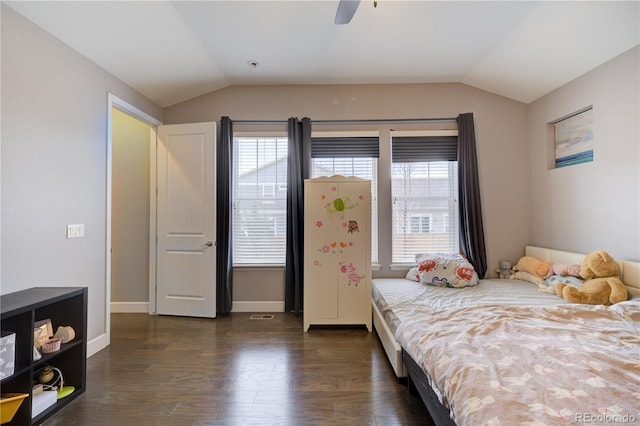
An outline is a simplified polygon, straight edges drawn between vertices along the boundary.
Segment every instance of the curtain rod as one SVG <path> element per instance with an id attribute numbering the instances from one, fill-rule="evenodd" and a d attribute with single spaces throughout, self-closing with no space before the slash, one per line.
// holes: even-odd
<path id="1" fill-rule="evenodd" d="M 432 123 L 439 123 L 456 122 L 458 118 L 418 118 L 414 119 L 373 119 L 351 120 L 318 120 L 316 121 L 312 120 L 312 125 L 318 124 L 319 125 L 339 125 L 378 124 L 409 124 Z M 232 120 L 233 123 L 253 125 L 266 124 L 287 124 L 288 120 Z"/>
<path id="2" fill-rule="evenodd" d="M 241 124 L 257 125 L 260 124 L 286 124 L 289 122 L 286 120 L 235 120 L 231 120 L 235 125 L 236 123 Z"/>
<path id="3" fill-rule="evenodd" d="M 435 123 L 456 122 L 458 118 L 417 118 L 415 119 L 374 119 L 352 120 L 322 120 L 312 121 L 312 124 L 329 125 L 348 124 L 352 125 L 361 124 L 410 124 L 431 123 Z"/>

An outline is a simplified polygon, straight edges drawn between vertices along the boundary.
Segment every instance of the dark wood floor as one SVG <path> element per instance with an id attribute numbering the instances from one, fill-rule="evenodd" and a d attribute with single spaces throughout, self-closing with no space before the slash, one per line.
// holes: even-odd
<path id="1" fill-rule="evenodd" d="M 88 359 L 87 392 L 47 421 L 45 425 L 394 425 L 424 425 L 430 423 L 427 411 L 417 397 L 407 393 L 406 387 L 397 381 L 376 335 L 363 328 L 312 328 L 304 334 L 301 318 L 286 314 L 276 314 L 273 320 L 250 320 L 250 314 L 234 313 L 214 320 L 133 314 L 112 314 L 111 346 Z"/>

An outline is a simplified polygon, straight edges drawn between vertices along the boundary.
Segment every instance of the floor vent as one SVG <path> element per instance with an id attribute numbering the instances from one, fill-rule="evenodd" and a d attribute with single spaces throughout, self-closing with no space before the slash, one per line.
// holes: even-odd
<path id="1" fill-rule="evenodd" d="M 250 318 L 252 320 L 272 320 L 274 317 L 274 315 L 270 314 L 253 314 L 255 315 L 251 315 Z"/>

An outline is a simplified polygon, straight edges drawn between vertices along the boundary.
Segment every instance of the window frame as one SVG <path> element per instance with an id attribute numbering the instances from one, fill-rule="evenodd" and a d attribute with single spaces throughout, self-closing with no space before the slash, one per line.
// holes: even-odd
<path id="1" fill-rule="evenodd" d="M 393 189 L 394 175 L 393 168 L 394 161 L 391 153 L 390 164 L 390 192 L 392 201 L 390 210 L 391 216 L 390 232 L 391 256 L 390 270 L 405 270 L 409 267 L 415 265 L 414 257 L 398 260 L 393 248 L 396 237 L 394 233 L 394 226 L 395 215 L 394 211 L 397 200 Z M 457 214 L 458 208 L 458 192 L 457 189 L 447 196 L 448 206 L 446 210 L 442 212 L 442 229 L 444 234 L 451 234 L 450 239 L 454 240 L 457 248 L 456 251 L 459 252 L 459 242 L 458 235 L 459 229 L 451 229 L 452 219 L 450 212 L 454 214 L 458 222 L 460 219 Z M 458 136 L 458 129 L 443 129 L 441 130 L 430 130 L 390 131 L 389 140 L 389 151 L 392 152 L 393 148 L 393 139 L 399 137 L 423 137 Z M 435 213 L 432 213 L 430 228 L 431 233 L 439 233 L 433 221 L 433 217 Z M 430 161 L 418 161 L 415 163 L 422 164 Z M 460 187 L 456 177 L 456 189 Z M 457 161 L 455 161 L 455 169 L 457 173 Z M 404 235 L 421 235 L 408 233 Z M 422 214 L 416 211 L 413 215 Z M 407 201 L 406 197 L 403 197 L 403 202 Z"/>
<path id="2" fill-rule="evenodd" d="M 365 129 L 361 131 L 351 130 L 324 130 L 319 126 L 321 130 L 314 130 L 311 137 L 324 137 L 352 135 L 365 136 L 377 136 L 379 141 L 379 155 L 376 166 L 377 186 L 376 202 L 377 206 L 377 224 L 372 222 L 372 230 L 377 231 L 377 263 L 372 262 L 372 270 L 375 271 L 384 269 L 388 271 L 406 271 L 412 264 L 408 262 L 394 262 L 392 248 L 394 239 L 392 222 L 394 218 L 393 207 L 393 160 L 391 155 L 392 141 L 394 137 L 401 136 L 432 135 L 436 136 L 447 135 L 457 136 L 458 131 L 453 128 L 433 130 L 426 129 L 420 130 L 392 130 L 385 126 Z M 286 131 L 255 131 L 253 129 L 234 132 L 234 139 L 245 137 L 253 138 L 260 137 L 276 137 L 286 140 L 287 136 Z M 451 223 L 458 215 L 456 207 L 455 216 L 449 216 L 449 211 L 442 211 L 442 220 L 434 216 L 431 222 L 431 228 L 432 232 L 448 231 L 455 224 Z M 285 260 L 281 263 L 237 263 L 234 258 L 233 269 L 248 269 L 255 268 L 264 270 L 284 267 Z M 286 182 L 277 186 L 275 192 L 286 197 Z M 234 187 L 235 183 L 232 176 L 232 202 L 235 202 Z M 280 229 L 276 224 L 276 233 Z M 286 240 L 286 229 L 283 236 Z M 286 241 L 284 248 L 286 254 Z M 270 201 L 276 201 L 270 197 Z"/>
<path id="3" fill-rule="evenodd" d="M 237 202 L 249 199 L 238 198 L 238 189 L 241 184 L 237 181 L 241 176 L 237 167 L 240 161 L 237 157 L 238 153 L 238 139 L 275 139 L 284 144 L 286 156 L 281 158 L 276 156 L 274 162 L 288 159 L 288 135 L 284 132 L 262 131 L 248 131 L 246 132 L 234 132 L 233 139 L 233 149 L 231 185 L 232 218 L 233 222 L 231 233 L 233 256 L 232 268 L 263 268 L 284 267 L 286 260 L 286 199 L 287 179 L 285 174 L 283 184 L 277 178 L 275 182 L 267 183 L 257 181 L 256 186 L 256 199 L 261 198 L 270 205 L 270 210 L 265 212 L 265 209 L 257 210 L 264 212 L 263 221 L 272 223 L 268 230 L 265 226 L 264 231 L 268 231 L 268 235 L 282 238 L 282 244 L 278 246 L 281 251 L 280 257 L 277 261 L 265 262 L 254 262 L 244 261 L 249 255 L 240 256 L 236 251 L 239 246 L 239 231 Z M 279 235 L 278 229 L 278 215 L 284 215 L 285 229 L 283 235 Z M 276 215 L 272 209 L 277 206 L 280 201 L 282 208 L 275 209 Z M 264 191 L 270 185 L 271 191 Z"/>

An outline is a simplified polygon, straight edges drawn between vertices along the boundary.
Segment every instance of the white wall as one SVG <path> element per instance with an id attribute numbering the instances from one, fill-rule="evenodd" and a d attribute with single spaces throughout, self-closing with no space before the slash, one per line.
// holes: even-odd
<path id="1" fill-rule="evenodd" d="M 106 173 L 107 97 L 109 91 L 162 121 L 162 109 L 81 55 L 2 4 L 1 9 L 1 144 L 1 219 L 1 294 L 36 286 L 85 286 L 89 287 L 88 339 L 99 346 L 107 330 L 105 318 L 106 272 Z M 65 224 L 81 223 L 85 225 L 85 238 L 65 239 Z"/>
<path id="2" fill-rule="evenodd" d="M 635 261 L 640 261 L 640 94 L 639 81 L 640 47 L 636 47 L 529 105 L 529 159 L 531 202 L 531 244 L 578 252 L 605 250 L 615 257 Z M 553 144 L 547 123 L 593 104 L 594 162 L 554 169 L 550 167 L 550 160 L 553 156 Z"/>

